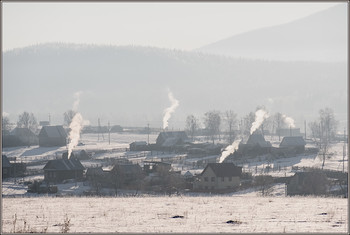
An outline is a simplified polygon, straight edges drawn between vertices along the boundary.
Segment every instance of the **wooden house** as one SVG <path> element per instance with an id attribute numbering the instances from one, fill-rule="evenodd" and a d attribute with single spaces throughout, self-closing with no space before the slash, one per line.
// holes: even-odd
<path id="1" fill-rule="evenodd" d="M 15 137 L 17 140 L 17 146 L 25 146 L 38 145 L 38 136 L 33 133 L 30 129 L 26 128 L 19 128 L 17 127 L 11 131 L 10 134 L 11 136 L 15 136 Z"/>
<path id="2" fill-rule="evenodd" d="M 11 168 L 12 168 L 11 164 L 6 155 L 2 155 L 2 177 L 4 178 L 11 177 Z"/>
<path id="3" fill-rule="evenodd" d="M 49 147 L 58 146 L 58 147 L 67 145 L 66 144 L 67 134 L 63 127 L 64 126 L 43 126 L 39 134 L 39 146 L 42 147 Z"/>
<path id="4" fill-rule="evenodd" d="M 83 178 L 83 173 L 85 169 L 79 160 L 72 154 L 70 158 L 68 160 L 67 155 L 67 153 L 63 153 L 62 159 L 50 160 L 47 163 L 43 168 L 44 172 L 44 179 L 45 181 L 50 183 L 51 182 L 56 183 L 61 182 L 64 180 L 70 179 L 74 179 L 78 180 Z"/>
<path id="5" fill-rule="evenodd" d="M 283 150 L 289 152 L 298 153 L 302 153 L 305 151 L 305 147 L 306 143 L 302 136 L 284 136 L 279 146 L 281 150 Z"/>
<path id="6" fill-rule="evenodd" d="M 193 183 L 193 189 L 200 191 L 218 191 L 216 192 L 225 191 L 230 191 L 236 187 L 240 186 L 240 179 L 242 172 L 242 167 L 235 166 L 233 163 L 209 163 L 202 172 Z"/>
<path id="7" fill-rule="evenodd" d="M 156 140 L 156 146 L 159 148 L 164 148 L 168 149 L 173 148 L 177 145 L 180 145 L 185 143 L 189 140 L 187 135 L 186 132 L 182 131 L 169 131 L 165 132 L 160 132 L 160 133 Z"/>

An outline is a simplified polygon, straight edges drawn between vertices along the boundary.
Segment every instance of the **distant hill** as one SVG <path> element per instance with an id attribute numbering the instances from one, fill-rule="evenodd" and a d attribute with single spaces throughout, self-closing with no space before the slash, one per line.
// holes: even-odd
<path id="1" fill-rule="evenodd" d="M 186 115 L 194 114 L 201 118 L 205 112 L 215 109 L 222 111 L 232 109 L 242 116 L 255 109 L 259 105 L 264 105 L 273 112 L 280 111 L 299 120 L 303 117 L 310 121 L 311 115 L 317 116 L 319 109 L 330 105 L 337 113 L 346 117 L 346 63 L 290 62 L 273 62 L 258 60 L 235 59 L 221 56 L 207 55 L 196 52 L 188 52 L 146 47 L 124 47 L 50 43 L 32 46 L 8 51 L 3 54 L 3 111 L 8 112 L 13 122 L 17 121 L 17 115 L 25 110 L 33 113 L 41 120 L 47 120 L 49 112 L 54 123 L 63 123 L 63 112 L 72 108 L 74 100 L 73 94 L 78 91 L 82 91 L 79 109 L 84 117 L 97 126 L 97 117 L 101 118 L 102 125 L 106 125 L 107 121 L 111 120 L 111 125 L 144 126 L 149 122 L 152 127 L 160 127 L 164 109 L 170 105 L 167 94 L 169 88 L 181 103 L 169 122 L 169 127 L 184 127 Z"/>
<path id="2" fill-rule="evenodd" d="M 285 24 L 259 29 L 233 36 L 197 49 L 199 51 L 208 53 L 219 54 L 236 57 L 275 60 L 292 61 L 296 60 L 309 61 L 311 60 L 329 62 L 340 61 L 346 61 L 347 55 L 347 4 L 341 4 L 317 13 L 304 18 Z"/>

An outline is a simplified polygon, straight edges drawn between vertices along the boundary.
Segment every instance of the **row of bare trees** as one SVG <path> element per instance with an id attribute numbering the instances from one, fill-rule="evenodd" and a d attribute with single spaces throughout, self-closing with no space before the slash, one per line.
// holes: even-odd
<path id="1" fill-rule="evenodd" d="M 186 121 L 186 126 L 185 128 L 189 135 L 193 140 L 196 135 L 198 135 L 199 131 L 203 128 L 207 136 L 213 143 L 217 139 L 221 139 L 222 129 L 227 135 L 227 142 L 232 143 L 237 135 L 238 134 L 244 135 L 246 136 L 250 134 L 250 129 L 255 119 L 255 112 L 251 112 L 244 116 L 238 121 L 237 114 L 232 110 L 228 110 L 222 113 L 216 110 L 212 110 L 204 114 L 201 124 L 200 119 L 192 114 L 187 116 Z M 337 130 L 337 125 L 338 123 L 335 119 L 333 110 L 329 108 L 319 110 L 319 119 L 308 124 L 314 141 L 317 141 L 318 147 L 326 152 L 329 144 L 334 138 Z M 269 129 L 271 133 L 275 133 L 279 129 L 291 127 L 286 118 L 282 113 L 278 112 L 265 119 L 260 128 L 262 132 Z M 266 109 L 262 106 L 258 106 L 255 110 L 262 109 Z M 276 134 L 280 135 L 280 131 Z"/>
<path id="2" fill-rule="evenodd" d="M 36 133 L 39 125 L 37 119 L 34 115 L 35 114 L 31 113 L 25 111 L 19 115 L 17 120 L 16 127 L 21 128 L 27 128 L 33 132 Z M 11 123 L 9 118 L 6 116 L 2 116 L 2 131 L 4 134 L 8 134 L 11 130 L 13 124 Z M 64 125 L 68 127 L 70 124 L 76 112 L 72 110 L 67 110 L 63 115 Z"/>

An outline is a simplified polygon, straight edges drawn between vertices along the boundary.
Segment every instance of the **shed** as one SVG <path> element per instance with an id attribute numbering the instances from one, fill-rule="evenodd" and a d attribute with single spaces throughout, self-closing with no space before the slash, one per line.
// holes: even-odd
<path id="1" fill-rule="evenodd" d="M 321 171 L 309 171 L 307 172 L 296 172 L 294 176 L 292 176 L 287 184 L 287 195 L 322 195 L 327 193 L 328 187 L 329 186 L 327 177 L 325 173 Z"/>
<path id="2" fill-rule="evenodd" d="M 139 179 L 143 178 L 143 172 L 141 167 L 137 164 L 116 164 L 111 171 L 111 174 L 117 177 L 118 179 L 122 184 L 129 185 L 133 182 Z"/>
<path id="3" fill-rule="evenodd" d="M 58 147 L 67 145 L 66 144 L 67 134 L 63 127 L 64 126 L 43 126 L 39 134 L 39 146 L 42 147 L 47 147 L 58 146 Z"/>
<path id="4" fill-rule="evenodd" d="M 148 146 L 146 141 L 136 141 L 134 142 L 129 145 L 130 147 L 130 151 L 146 151 L 148 150 Z"/>
<path id="5" fill-rule="evenodd" d="M 306 143 L 302 136 L 284 136 L 282 140 L 279 146 L 280 146 L 280 148 L 288 149 L 289 150 L 293 150 L 297 153 L 301 153 L 305 151 L 305 147 Z"/>

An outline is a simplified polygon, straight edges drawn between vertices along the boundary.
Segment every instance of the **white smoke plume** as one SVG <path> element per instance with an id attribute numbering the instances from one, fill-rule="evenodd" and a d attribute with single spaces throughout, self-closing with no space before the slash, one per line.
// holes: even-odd
<path id="1" fill-rule="evenodd" d="M 292 118 L 285 115 L 282 115 L 282 116 L 284 123 L 288 125 L 288 127 L 295 128 L 295 122 L 293 118 L 292 120 Z"/>
<path id="2" fill-rule="evenodd" d="M 69 128 L 71 129 L 69 135 L 69 143 L 67 147 L 68 147 L 68 159 L 69 159 L 74 148 L 75 147 L 77 146 L 80 138 L 80 133 L 83 126 L 83 122 L 84 122 L 83 118 L 81 114 L 77 112 L 74 116 L 70 124 Z M 74 96 L 75 100 L 73 104 L 73 110 L 76 111 L 77 111 L 80 101 L 80 96 L 82 92 L 81 91 L 77 91 L 79 92 L 74 93 Z"/>
<path id="3" fill-rule="evenodd" d="M 237 140 L 235 140 L 231 145 L 227 146 L 223 152 L 222 153 L 219 160 L 219 163 L 222 163 L 227 157 L 228 156 L 233 153 L 238 149 L 239 145 L 239 143 L 242 141 L 239 139 Z"/>
<path id="4" fill-rule="evenodd" d="M 77 111 L 80 101 L 80 96 L 82 92 L 81 91 L 77 91 L 79 92 L 74 93 L 74 96 L 75 100 L 73 104 L 73 110 L 76 111 Z"/>
<path id="5" fill-rule="evenodd" d="M 179 101 L 174 98 L 172 92 L 169 91 L 168 96 L 171 103 L 171 106 L 165 109 L 164 112 L 165 113 L 163 119 L 163 129 L 167 128 L 168 126 L 168 120 L 170 119 L 171 115 L 179 105 Z"/>
<path id="6" fill-rule="evenodd" d="M 265 110 L 261 109 L 260 109 L 255 112 L 255 120 L 252 124 L 251 131 L 250 129 L 250 134 L 253 134 L 261 125 L 265 119 L 269 117 L 268 113 Z"/>
<path id="7" fill-rule="evenodd" d="M 80 138 L 80 133 L 83 126 L 83 119 L 81 114 L 80 113 L 76 113 L 72 120 L 72 121 L 69 127 L 70 127 L 71 130 L 69 134 L 69 139 L 70 141 L 68 145 L 68 160 L 74 148 L 75 147 L 77 146 Z"/>

